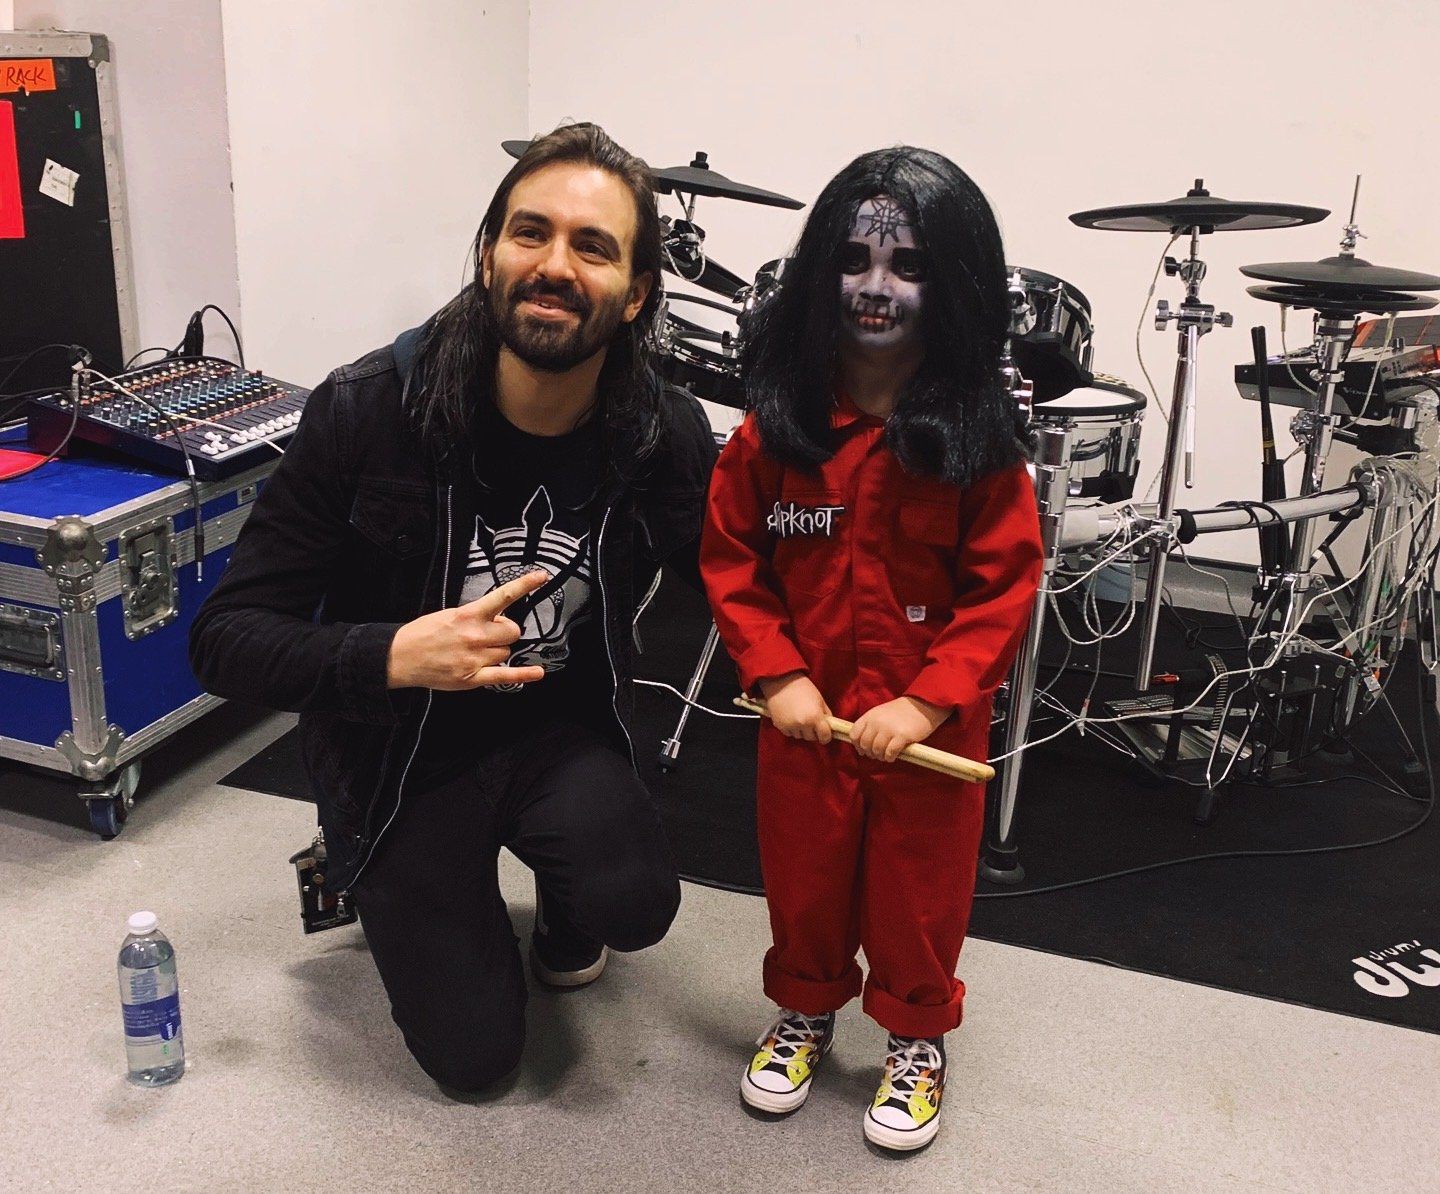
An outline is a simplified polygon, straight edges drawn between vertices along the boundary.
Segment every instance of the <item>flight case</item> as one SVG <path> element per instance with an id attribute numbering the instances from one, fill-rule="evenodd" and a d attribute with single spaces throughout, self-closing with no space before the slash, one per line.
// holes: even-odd
<path id="1" fill-rule="evenodd" d="M 260 489 L 279 461 L 274 460 L 222 481 L 200 484 L 204 560 L 197 568 L 191 484 L 132 464 L 80 457 L 59 459 L 22 478 L 0 484 L 0 758 L 76 776 L 95 831 L 107 839 L 118 834 L 133 801 L 142 755 L 221 701 L 201 690 L 188 665 L 187 635 L 196 610 L 220 578 L 238 533 Z"/>

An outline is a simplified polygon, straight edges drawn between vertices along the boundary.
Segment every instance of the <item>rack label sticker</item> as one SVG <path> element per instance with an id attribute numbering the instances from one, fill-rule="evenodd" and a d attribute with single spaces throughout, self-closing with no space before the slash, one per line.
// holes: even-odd
<path id="1" fill-rule="evenodd" d="M 73 207 L 75 200 L 75 191 L 79 176 L 77 172 L 47 158 L 39 187 L 41 193 L 66 205 Z"/>
<path id="2" fill-rule="evenodd" d="M 53 59 L 0 59 L 0 94 L 22 92 L 28 93 L 41 92 L 52 92 L 57 89 Z"/>
<path id="3" fill-rule="evenodd" d="M 13 103 L 0 100 L 0 239 L 22 239 L 25 235 L 25 229 L 14 120 Z"/>

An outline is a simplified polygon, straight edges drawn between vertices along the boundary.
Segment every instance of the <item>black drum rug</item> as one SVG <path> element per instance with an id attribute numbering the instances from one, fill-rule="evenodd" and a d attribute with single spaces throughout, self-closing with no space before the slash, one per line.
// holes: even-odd
<path id="1" fill-rule="evenodd" d="M 1383 705 L 1367 716 L 1350 738 L 1358 749 L 1346 761 L 1319 758 L 1275 784 L 1234 786 L 1224 794 L 1212 824 L 1195 825 L 1196 789 L 1156 779 L 1095 737 L 1070 731 L 1028 752 L 1016 823 L 1024 883 L 1011 889 L 982 881 L 970 931 L 979 937 L 1440 1033 L 1440 818 L 1425 821 L 1430 793 L 1423 769 L 1409 769 L 1394 718 Z M 692 711 L 671 770 L 657 768 L 663 742 L 673 737 L 682 704 L 672 692 L 644 686 L 639 693 L 635 741 L 642 772 L 662 809 L 682 872 L 691 881 L 750 894 L 761 892 L 753 813 L 755 722 Z M 710 619 L 701 597 L 668 579 L 641 623 L 641 677 L 684 689 L 704 643 Z M 1239 638 L 1235 622 L 1223 615 L 1167 609 L 1156 662 L 1174 671 Z M 1127 695 L 1126 667 L 1134 658 L 1133 636 L 1106 644 L 1100 672 L 1045 668 L 1041 679 L 1072 709 L 1094 688 L 1090 714 L 1101 715 L 1104 698 Z M 224 778 L 227 785 L 302 799 L 310 797 L 292 732 Z M 1422 751 L 1416 665 L 1406 659 L 1386 690 L 1417 752 Z M 735 713 L 736 673 L 721 648 L 697 699 L 716 712 Z M 1032 738 L 1055 732 L 1067 722 L 1047 711 L 1038 717 Z M 1431 708 L 1424 724 L 1432 759 L 1440 754 L 1440 730 Z M 1310 850 L 1289 855 L 1194 859 L 1198 856 Z M 1045 652 L 1058 665 L 1063 641 L 1051 634 Z M 1082 667 L 1094 669 L 1093 647 L 1074 652 Z M 1333 851 L 1395 835 L 1387 844 Z"/>

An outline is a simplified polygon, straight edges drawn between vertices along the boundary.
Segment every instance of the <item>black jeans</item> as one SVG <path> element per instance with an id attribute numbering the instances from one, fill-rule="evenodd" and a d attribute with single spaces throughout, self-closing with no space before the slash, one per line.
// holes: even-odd
<path id="1" fill-rule="evenodd" d="M 584 933 L 621 952 L 643 949 L 661 940 L 678 912 L 680 893 L 673 857 L 650 796 L 624 758 L 590 730 L 555 722 L 494 750 L 456 780 L 408 795 L 355 893 L 361 922 L 406 1044 L 423 1069 L 440 1084 L 460 1090 L 476 1090 L 510 1072 L 519 1061 L 525 1038 L 526 983 L 517 940 L 497 881 L 498 850 L 505 846 L 534 871 L 543 889 L 548 920 L 562 915 Z"/>

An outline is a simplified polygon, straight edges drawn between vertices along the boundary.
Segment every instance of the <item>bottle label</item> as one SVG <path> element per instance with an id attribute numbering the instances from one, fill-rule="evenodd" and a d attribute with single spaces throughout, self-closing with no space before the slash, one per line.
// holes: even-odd
<path id="1" fill-rule="evenodd" d="M 127 1037 L 142 1040 L 158 1038 L 163 1041 L 173 1040 L 179 1035 L 180 1029 L 179 997 L 178 993 L 148 1002 L 123 1005 L 124 1032 Z"/>

